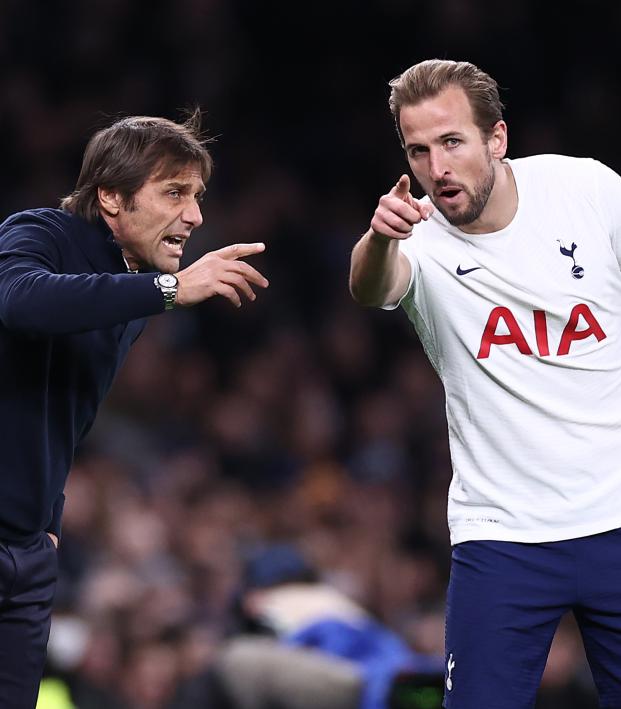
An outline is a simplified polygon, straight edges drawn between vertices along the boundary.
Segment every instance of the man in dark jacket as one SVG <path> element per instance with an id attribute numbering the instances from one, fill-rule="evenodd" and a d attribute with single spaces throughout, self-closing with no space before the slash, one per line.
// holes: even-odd
<path id="1" fill-rule="evenodd" d="M 0 422 L 3 442 L 0 466 L 0 706 L 4 709 L 34 708 L 45 657 L 56 576 L 56 555 L 64 497 L 63 490 L 76 447 L 92 425 L 98 409 L 130 347 L 144 327 L 146 317 L 180 306 L 190 306 L 220 294 L 240 307 L 242 296 L 254 301 L 252 286 L 267 287 L 267 279 L 241 259 L 264 250 L 264 244 L 237 244 L 208 253 L 183 270 L 178 270 L 183 248 L 193 229 L 202 223 L 200 201 L 211 173 L 212 161 L 200 136 L 200 112 L 181 125 L 162 118 L 128 117 L 95 134 L 87 146 L 75 191 L 61 202 L 61 209 L 35 209 L 13 215 L 0 226 Z"/>

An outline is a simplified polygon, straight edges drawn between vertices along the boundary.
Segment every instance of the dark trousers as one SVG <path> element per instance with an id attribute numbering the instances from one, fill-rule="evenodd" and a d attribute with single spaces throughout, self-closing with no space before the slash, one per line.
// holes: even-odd
<path id="1" fill-rule="evenodd" d="M 46 533 L 42 533 L 29 543 L 0 542 L 0 708 L 5 709 L 35 709 L 40 683 L 46 656 L 46 648 L 51 624 L 51 611 L 57 576 L 57 554 L 55 546 Z"/>
<path id="2" fill-rule="evenodd" d="M 621 528 L 604 533 L 565 541 L 534 544 L 494 541 L 470 541 L 454 546 L 447 604 L 445 703 L 446 709 L 532 709 L 553 637 L 562 616 L 572 610 L 583 639 L 586 654 L 599 695 L 601 709 L 619 709 L 621 705 Z"/>

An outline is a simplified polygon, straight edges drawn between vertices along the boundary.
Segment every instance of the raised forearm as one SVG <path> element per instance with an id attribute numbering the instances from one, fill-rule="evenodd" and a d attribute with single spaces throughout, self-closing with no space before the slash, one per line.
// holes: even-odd
<path id="1" fill-rule="evenodd" d="M 414 225 L 429 218 L 434 208 L 430 204 L 417 202 L 409 192 L 410 182 L 408 176 L 404 174 L 386 195 L 382 195 L 371 221 L 371 228 L 358 242 L 352 252 L 350 276 L 350 290 L 355 300 L 364 305 L 379 306 L 396 304 L 405 294 L 409 284 L 411 273 L 410 263 L 406 257 L 399 249 L 399 242 L 411 237 Z"/>
<path id="2" fill-rule="evenodd" d="M 409 280 L 409 273 L 404 273 L 406 266 L 401 261 L 399 252 L 398 241 L 380 236 L 369 230 L 358 242 L 352 251 L 349 285 L 352 296 L 358 303 L 368 306 L 380 306 L 395 302 L 402 296 Z"/>

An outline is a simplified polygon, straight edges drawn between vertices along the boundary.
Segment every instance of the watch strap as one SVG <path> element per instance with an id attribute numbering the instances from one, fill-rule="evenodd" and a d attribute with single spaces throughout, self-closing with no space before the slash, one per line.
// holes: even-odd
<path id="1" fill-rule="evenodd" d="M 160 281 L 162 274 L 157 274 L 154 279 L 154 284 L 162 294 L 164 301 L 164 306 L 165 310 L 172 310 L 176 304 L 176 300 L 178 281 L 174 276 L 175 285 L 169 286 L 162 285 Z"/>

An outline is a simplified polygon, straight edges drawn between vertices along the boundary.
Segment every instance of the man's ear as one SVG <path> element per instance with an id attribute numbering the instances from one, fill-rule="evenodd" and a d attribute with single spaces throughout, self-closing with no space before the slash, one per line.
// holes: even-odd
<path id="1" fill-rule="evenodd" d="M 122 205 L 122 199 L 119 193 L 113 190 L 100 187 L 98 189 L 98 198 L 101 210 L 107 215 L 113 217 L 117 216 Z"/>
<path id="2" fill-rule="evenodd" d="M 488 141 L 489 150 L 492 158 L 501 160 L 505 157 L 507 150 L 507 125 L 504 120 L 499 120 L 494 126 L 490 137 Z"/>

